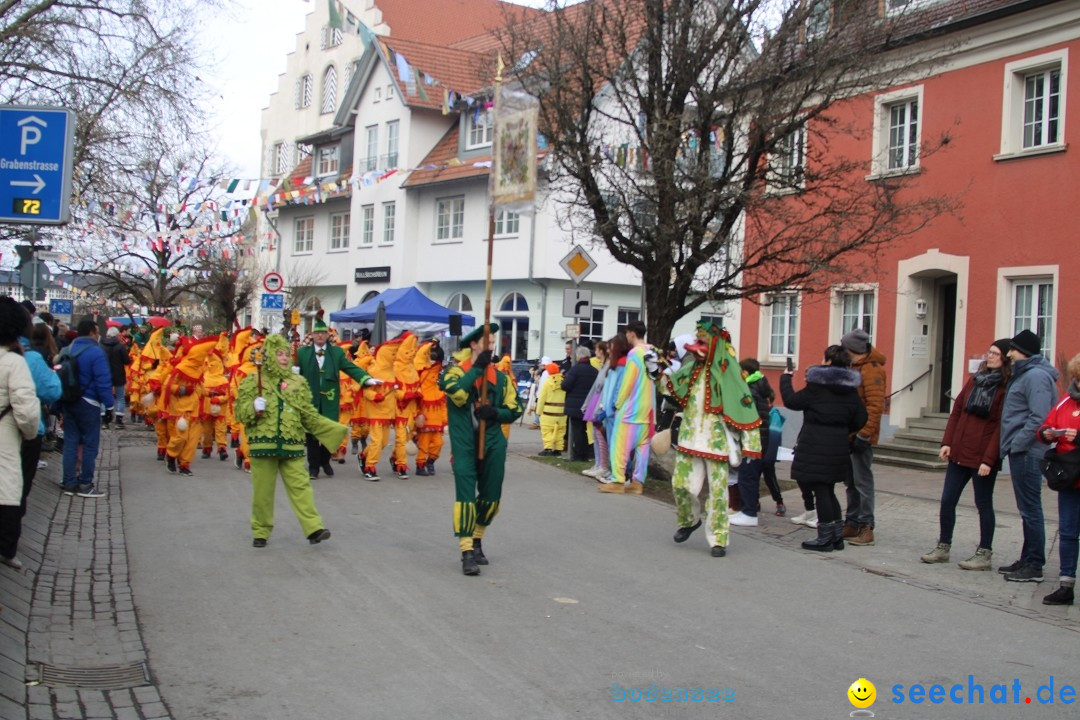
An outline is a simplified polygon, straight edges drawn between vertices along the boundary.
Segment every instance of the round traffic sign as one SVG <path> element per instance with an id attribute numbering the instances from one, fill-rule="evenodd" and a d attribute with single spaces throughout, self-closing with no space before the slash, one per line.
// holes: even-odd
<path id="1" fill-rule="evenodd" d="M 268 292 L 273 293 L 279 292 L 283 288 L 284 284 L 283 278 L 278 272 L 269 272 L 264 276 L 263 283 L 264 287 Z"/>

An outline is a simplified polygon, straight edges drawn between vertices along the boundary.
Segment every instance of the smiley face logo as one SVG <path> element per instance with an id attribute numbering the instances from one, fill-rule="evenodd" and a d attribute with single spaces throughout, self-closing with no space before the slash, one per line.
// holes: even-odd
<path id="1" fill-rule="evenodd" d="M 848 699 L 855 708 L 864 709 L 870 707 L 874 702 L 876 698 L 876 688 L 871 682 L 864 678 L 860 678 L 851 685 L 848 690 Z"/>

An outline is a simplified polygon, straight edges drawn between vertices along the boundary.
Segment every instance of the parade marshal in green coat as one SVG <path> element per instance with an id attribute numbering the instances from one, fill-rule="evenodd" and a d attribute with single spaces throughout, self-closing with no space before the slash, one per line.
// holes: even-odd
<path id="1" fill-rule="evenodd" d="M 301 374 L 307 381 L 312 393 L 314 406 L 324 417 L 336 421 L 340 413 L 340 372 L 346 374 L 362 385 L 382 384 L 379 380 L 373 378 L 357 365 L 349 360 L 343 349 L 329 342 L 329 332 L 320 315 L 313 326 L 313 336 L 314 344 L 300 347 L 297 352 L 297 361 Z M 317 478 L 321 469 L 328 477 L 334 474 L 330 461 L 331 453 L 309 434 L 307 440 L 307 458 L 309 474 L 312 479 Z"/>

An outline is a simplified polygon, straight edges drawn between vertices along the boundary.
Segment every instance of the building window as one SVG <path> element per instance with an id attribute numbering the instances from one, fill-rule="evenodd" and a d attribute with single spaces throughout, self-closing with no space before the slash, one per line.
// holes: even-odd
<path id="1" fill-rule="evenodd" d="M 366 157 L 362 164 L 362 169 L 366 171 L 373 171 L 378 169 L 378 125 L 365 127 L 366 139 Z"/>
<path id="2" fill-rule="evenodd" d="M 386 168 L 396 168 L 398 164 L 399 142 L 399 121 L 391 121 L 386 124 L 387 136 L 387 147 Z"/>
<path id="3" fill-rule="evenodd" d="M 831 22 L 831 0 L 810 0 L 810 6 L 808 10 L 805 28 L 806 39 L 809 41 L 822 36 L 826 34 L 830 28 Z"/>
<path id="4" fill-rule="evenodd" d="M 1053 360 L 1053 349 L 1054 302 L 1053 295 L 1054 287 L 1052 279 L 1048 278 L 1014 280 L 1012 287 L 1012 332 L 1014 336 L 1022 330 L 1031 330 L 1042 340 L 1042 354 L 1048 358 Z"/>
<path id="5" fill-rule="evenodd" d="M 886 0 L 886 8 L 889 15 L 894 15 L 908 12 L 933 3 L 941 2 L 943 0 Z"/>
<path id="6" fill-rule="evenodd" d="M 526 359 L 528 355 L 528 339 L 529 319 L 527 314 L 528 310 L 528 303 L 522 294 L 514 292 L 506 296 L 500 304 L 498 321 L 500 325 L 500 339 L 501 344 L 498 348 L 500 355 L 509 355 L 514 359 Z"/>
<path id="7" fill-rule="evenodd" d="M 1027 152 L 1032 153 L 1065 150 L 1065 118 L 1067 85 L 1068 48 L 1012 62 L 1005 64 L 1003 96 L 1001 155 L 1009 156 Z"/>
<path id="8" fill-rule="evenodd" d="M 470 298 L 463 293 L 454 293 L 445 305 L 452 310 L 459 313 L 467 313 L 472 311 L 473 307 Z"/>
<path id="9" fill-rule="evenodd" d="M 493 136 L 493 121 L 491 112 L 478 107 L 476 111 L 465 114 L 466 130 L 466 149 L 474 149 L 491 145 Z"/>
<path id="10" fill-rule="evenodd" d="M 294 223 L 294 254 L 312 253 L 313 249 L 314 226 L 315 222 L 314 217 L 297 218 Z"/>
<path id="11" fill-rule="evenodd" d="M 460 240 L 463 236 L 464 212 L 464 205 L 465 201 L 463 196 L 448 198 L 444 198 L 436 200 L 436 241 Z"/>
<path id="12" fill-rule="evenodd" d="M 342 45 L 343 40 L 343 32 L 342 28 L 334 28 L 327 25 L 322 27 L 321 38 L 321 49 L 328 49 Z"/>
<path id="13" fill-rule="evenodd" d="M 348 87 L 359 65 L 359 60 L 353 60 L 346 64 L 345 70 L 343 74 L 343 79 L 342 83 L 343 93 Z"/>
<path id="14" fill-rule="evenodd" d="M 865 331 L 873 338 L 874 322 L 875 292 L 844 292 L 840 294 L 841 316 L 841 334 L 845 334 L 854 329 L 859 328 Z"/>
<path id="15" fill-rule="evenodd" d="M 319 148 L 318 176 L 335 174 L 339 172 L 340 145 L 333 145 Z"/>
<path id="16" fill-rule="evenodd" d="M 375 209 L 373 205 L 365 205 L 361 207 L 362 217 L 362 231 L 361 244 L 369 246 L 373 244 L 374 218 Z"/>
<path id="17" fill-rule="evenodd" d="M 297 143 L 295 151 L 295 164 L 298 165 L 309 157 L 313 151 L 313 147 L 309 144 Z"/>
<path id="18" fill-rule="evenodd" d="M 769 356 L 773 358 L 794 357 L 797 351 L 798 304 L 798 296 L 793 294 L 771 295 L 767 303 L 769 322 Z"/>
<path id="19" fill-rule="evenodd" d="M 383 202 L 384 223 L 383 236 L 383 244 L 393 244 L 395 239 L 396 209 L 396 202 Z"/>
<path id="20" fill-rule="evenodd" d="M 1023 145 L 1024 149 L 1048 145 L 1057 144 L 1059 135 L 1059 119 L 1061 92 L 1060 85 L 1060 70 L 1055 69 L 1026 75 L 1024 79 L 1024 108 Z"/>
<path id="21" fill-rule="evenodd" d="M 602 307 L 592 306 L 591 311 L 591 317 L 579 320 L 579 338 L 587 338 L 595 342 L 603 339 L 604 329 L 605 308 Z"/>
<path id="22" fill-rule="evenodd" d="M 394 96 L 394 86 L 392 83 L 387 85 L 386 90 L 386 94 L 385 96 L 387 100 L 391 100 Z"/>
<path id="23" fill-rule="evenodd" d="M 616 332 L 620 333 L 624 332 L 627 325 L 640 320 L 640 310 L 635 308 L 619 308 L 617 312 L 617 325 Z"/>
<path id="24" fill-rule="evenodd" d="M 334 113 L 337 108 L 337 78 L 336 69 L 332 64 L 326 68 L 323 76 L 322 93 L 321 114 L 327 114 Z"/>
<path id="25" fill-rule="evenodd" d="M 376 87 L 374 91 L 373 103 L 377 103 L 381 101 L 382 97 L 382 87 Z"/>
<path id="26" fill-rule="evenodd" d="M 496 215 L 495 232 L 496 236 L 516 236 L 519 234 L 520 222 L 520 217 L 518 213 L 504 210 L 499 210 Z"/>
<path id="27" fill-rule="evenodd" d="M 805 128 L 800 126 L 779 140 L 776 144 L 773 152 L 770 157 L 770 190 L 777 192 L 801 188 L 803 184 L 805 165 L 806 135 Z"/>
<path id="28" fill-rule="evenodd" d="M 296 81 L 295 106 L 298 109 L 310 107 L 313 96 L 313 77 L 309 74 L 305 74 Z"/>
<path id="29" fill-rule="evenodd" d="M 873 145 L 873 176 L 917 171 L 919 167 L 919 150 L 921 142 L 921 115 L 923 111 L 923 87 L 919 86 L 879 95 L 875 99 L 875 107 Z"/>
<path id="30" fill-rule="evenodd" d="M 281 142 L 273 145 L 271 159 L 272 171 L 274 175 L 283 175 L 287 173 L 291 170 L 290 161 L 291 150 L 289 142 Z"/>
<path id="31" fill-rule="evenodd" d="M 330 250 L 343 250 L 348 248 L 349 243 L 350 221 L 350 213 L 346 213 L 330 214 Z"/>
<path id="32" fill-rule="evenodd" d="M 381 291 L 373 290 L 366 293 L 362 298 L 361 303 L 363 303 L 375 298 L 376 297 L 381 294 Z"/>
<path id="33" fill-rule="evenodd" d="M 698 323 L 708 325 L 710 324 L 722 329 L 725 327 L 724 316 L 718 315 L 703 314 L 699 316 Z"/>

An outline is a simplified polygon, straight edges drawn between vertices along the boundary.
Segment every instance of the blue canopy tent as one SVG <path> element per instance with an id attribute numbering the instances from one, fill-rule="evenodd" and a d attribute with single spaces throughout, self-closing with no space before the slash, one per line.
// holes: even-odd
<path id="1" fill-rule="evenodd" d="M 354 328 L 374 325 L 380 303 L 384 304 L 387 330 L 391 337 L 407 329 L 415 333 L 432 333 L 446 330 L 449 326 L 449 316 L 456 314 L 461 314 L 463 327 L 474 327 L 477 321 L 471 316 L 458 313 L 431 300 L 415 287 L 388 289 L 358 306 L 330 313 L 330 321 L 341 326 Z"/>

